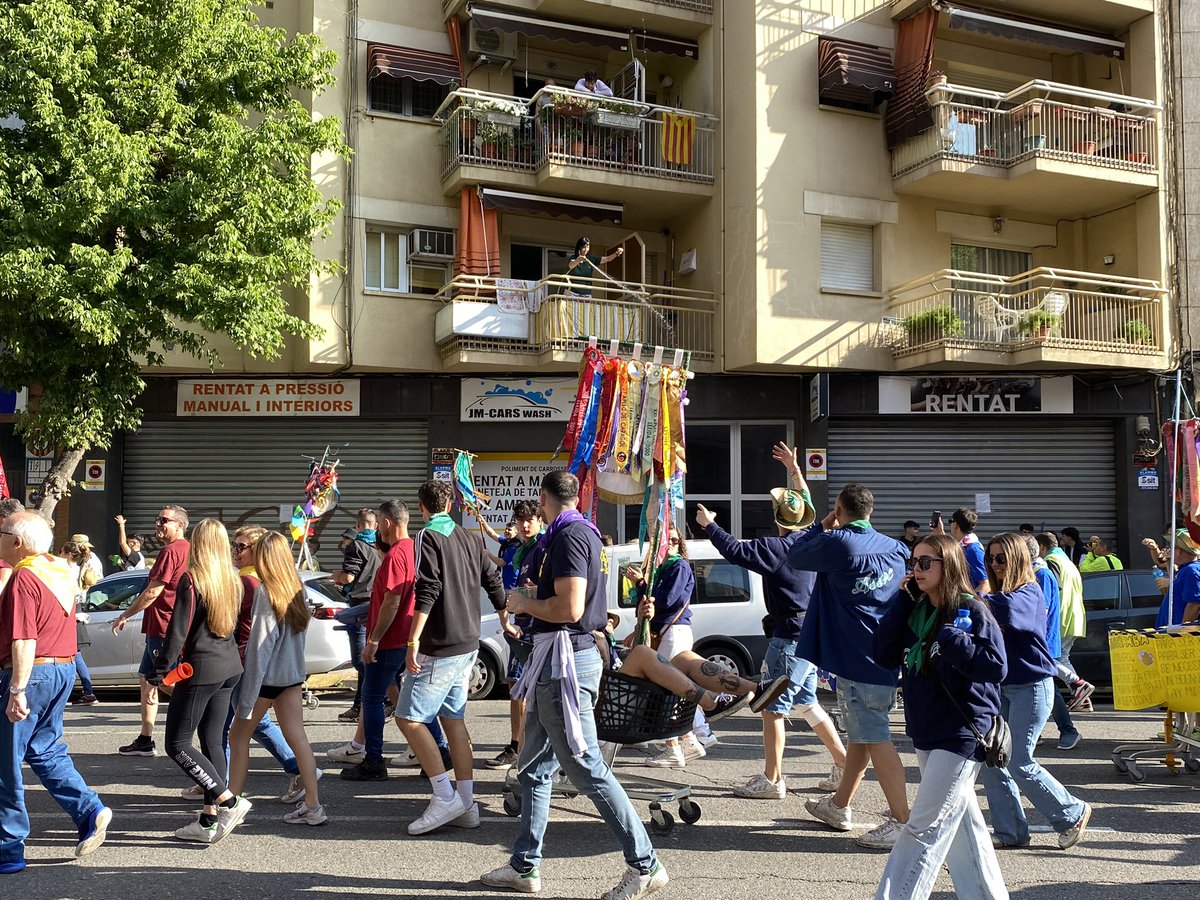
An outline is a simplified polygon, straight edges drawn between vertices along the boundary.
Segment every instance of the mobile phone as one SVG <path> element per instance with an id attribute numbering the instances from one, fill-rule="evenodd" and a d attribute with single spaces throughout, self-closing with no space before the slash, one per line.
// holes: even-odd
<path id="1" fill-rule="evenodd" d="M 915 578 L 910 578 L 905 585 L 905 589 L 911 599 L 915 601 L 919 601 L 921 597 L 922 592 L 920 588 L 917 584 Z"/>
<path id="2" fill-rule="evenodd" d="M 932 512 L 930 520 L 930 528 L 936 528 L 941 523 L 942 515 L 940 511 L 936 510 Z"/>

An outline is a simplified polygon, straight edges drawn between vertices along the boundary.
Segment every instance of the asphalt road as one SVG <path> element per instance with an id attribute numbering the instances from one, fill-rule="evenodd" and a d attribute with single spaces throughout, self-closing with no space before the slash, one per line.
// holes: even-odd
<path id="1" fill-rule="evenodd" d="M 347 894 L 411 897 L 495 897 L 476 880 L 479 874 L 504 862 L 517 825 L 502 812 L 499 772 L 477 769 L 477 792 L 483 808 L 483 827 L 473 831 L 446 829 L 415 839 L 404 827 L 424 809 L 429 787 L 421 777 L 397 774 L 385 783 L 357 784 L 337 779 L 338 766 L 329 764 L 321 793 L 331 820 L 322 828 L 286 825 L 280 818 L 287 809 L 275 799 L 286 782 L 265 752 L 256 749 L 247 793 L 256 805 L 245 825 L 216 847 L 183 844 L 171 836 L 196 807 L 178 794 L 189 782 L 167 758 L 121 758 L 114 749 L 136 735 L 136 706 L 127 696 L 111 696 L 99 707 L 68 709 L 67 739 L 76 765 L 116 813 L 106 846 L 83 862 L 71 859 L 76 838 L 70 822 L 27 771 L 27 799 L 34 827 L 23 875 L 0 877 L 0 898 L 56 898 L 332 897 Z M 706 758 L 673 775 L 691 784 L 703 814 L 699 822 L 653 838 L 673 881 L 662 897 L 840 900 L 872 897 L 886 855 L 858 848 L 848 836 L 832 832 L 808 817 L 802 805 L 828 770 L 828 759 L 802 721 L 793 722 L 784 766 L 790 794 L 781 802 L 737 800 L 729 789 L 760 771 L 761 743 L 758 720 L 745 712 L 721 723 L 720 742 Z M 1094 805 L 1093 831 L 1079 847 L 1064 853 L 1035 812 L 1030 821 L 1041 826 L 1029 849 L 1004 851 L 1001 864 L 1011 895 L 1029 900 L 1196 900 L 1200 877 L 1200 775 L 1172 775 L 1162 766 L 1151 768 L 1143 785 L 1116 775 L 1108 755 L 1116 741 L 1150 739 L 1162 726 L 1157 714 L 1099 711 L 1078 717 L 1085 740 L 1073 753 L 1057 752 L 1053 724 L 1041 744 L 1040 758 L 1070 789 Z M 594 898 L 617 882 L 624 867 L 616 845 L 589 802 L 580 798 L 555 800 L 542 870 L 544 897 Z M 473 702 L 469 717 L 478 761 L 490 758 L 507 738 L 507 700 Z M 334 720 L 348 703 L 346 695 L 326 694 L 320 708 L 308 714 L 308 735 L 318 754 L 349 739 L 353 729 Z M 871 776 L 854 803 L 856 818 L 875 824 L 885 803 Z M 646 755 L 629 749 L 618 758 L 620 772 L 663 773 L 637 765 Z M 900 740 L 914 793 L 917 774 L 911 743 Z M 389 753 L 400 749 L 396 730 L 388 724 Z M 954 896 L 944 873 L 935 896 Z"/>

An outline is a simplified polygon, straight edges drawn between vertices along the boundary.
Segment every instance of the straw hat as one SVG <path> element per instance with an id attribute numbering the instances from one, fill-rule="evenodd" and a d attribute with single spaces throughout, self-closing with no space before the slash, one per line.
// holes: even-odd
<path id="1" fill-rule="evenodd" d="M 1200 545 L 1191 536 L 1186 528 L 1180 528 L 1176 533 L 1176 548 L 1185 550 L 1194 556 L 1200 556 Z"/>
<path id="2" fill-rule="evenodd" d="M 78 533 L 71 536 L 70 541 L 76 544 L 81 548 L 85 547 L 90 548 L 94 548 L 87 534 Z"/>
<path id="3" fill-rule="evenodd" d="M 771 491 L 774 521 L 780 527 L 790 530 L 797 530 L 808 527 L 815 521 L 815 511 L 800 492 L 789 488 L 775 488 Z"/>

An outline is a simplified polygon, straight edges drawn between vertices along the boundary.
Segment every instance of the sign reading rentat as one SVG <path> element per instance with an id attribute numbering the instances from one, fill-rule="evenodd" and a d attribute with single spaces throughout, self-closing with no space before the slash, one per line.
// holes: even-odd
<path id="1" fill-rule="evenodd" d="M 491 497 L 490 508 L 483 511 L 483 518 L 498 532 L 502 532 L 512 518 L 515 505 L 522 500 L 539 501 L 541 481 L 546 472 L 555 467 L 550 453 L 522 452 L 479 453 L 473 461 L 472 473 L 475 488 Z M 471 517 L 465 515 L 463 525 L 468 528 L 478 527 Z"/>
<path id="2" fill-rule="evenodd" d="M 879 410 L 881 414 L 983 415 L 1038 414 L 1069 414 L 1073 412 L 1073 380 L 1070 376 L 1058 377 L 1003 377 L 962 375 L 913 377 L 881 376 L 879 380 Z"/>
<path id="3" fill-rule="evenodd" d="M 219 416 L 224 417 L 253 417 L 360 416 L 360 382 L 354 379 L 336 380 L 314 379 L 244 380 L 200 379 L 178 381 L 176 414 L 181 417 Z"/>

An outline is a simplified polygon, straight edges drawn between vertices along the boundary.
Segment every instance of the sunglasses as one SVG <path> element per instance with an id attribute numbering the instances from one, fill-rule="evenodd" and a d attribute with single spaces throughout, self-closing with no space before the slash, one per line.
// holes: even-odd
<path id="1" fill-rule="evenodd" d="M 1008 561 L 1006 556 L 1004 553 L 1000 553 L 993 556 L 990 554 L 986 555 L 986 563 L 1002 566 L 1006 566 Z"/>
<path id="2" fill-rule="evenodd" d="M 3 530 L 0 530 L 0 535 L 2 535 L 15 536 L 15 532 Z"/>
<path id="3" fill-rule="evenodd" d="M 155 520 L 156 524 L 162 525 L 166 524 L 171 523 L 179 524 L 177 520 L 166 517 L 159 515 Z"/>
<path id="4" fill-rule="evenodd" d="M 922 556 L 910 560 L 912 569 L 918 569 L 922 571 L 927 571 L 936 563 L 940 564 L 944 561 L 940 557 Z"/>
<path id="5" fill-rule="evenodd" d="M 237 542 L 231 545 L 234 552 L 241 553 L 252 549 L 253 544 Z"/>

